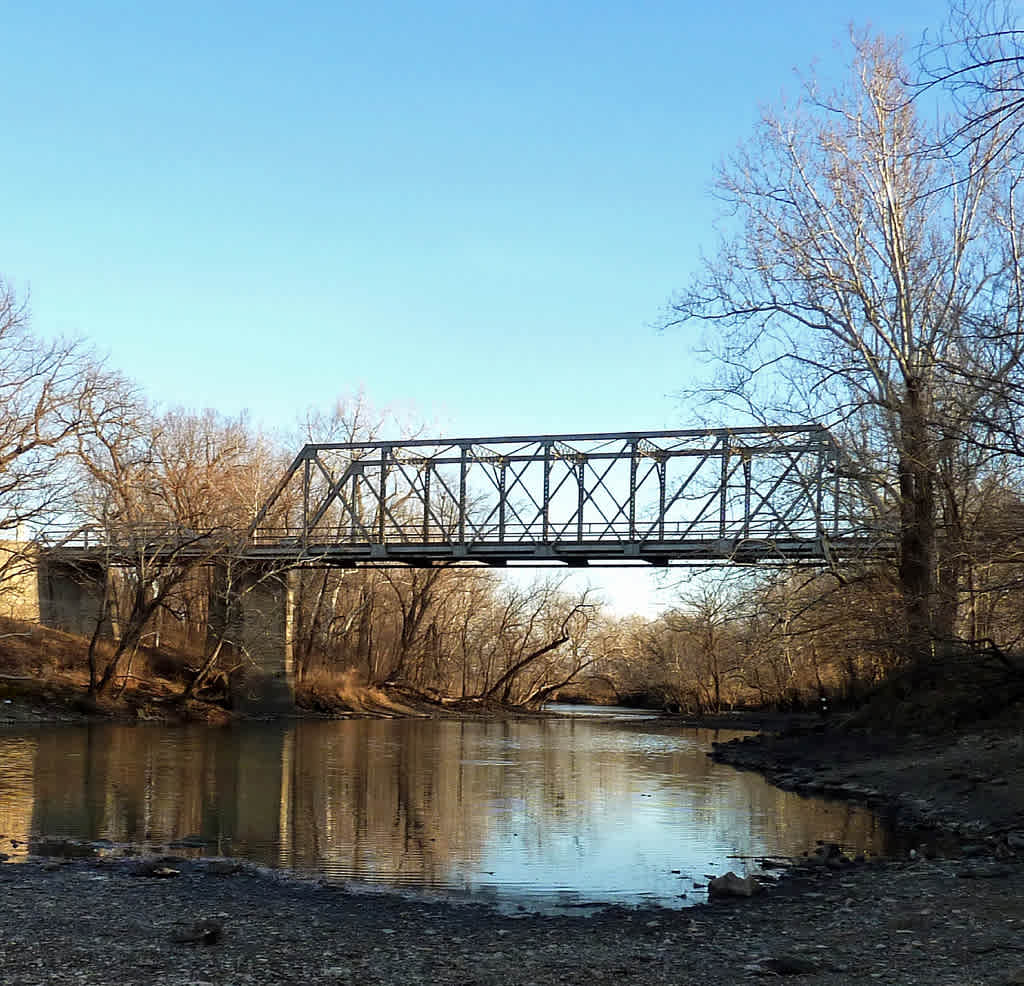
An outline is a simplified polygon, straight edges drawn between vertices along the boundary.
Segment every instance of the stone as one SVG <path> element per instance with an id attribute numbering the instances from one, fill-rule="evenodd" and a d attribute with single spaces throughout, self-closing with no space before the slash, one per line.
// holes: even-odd
<path id="1" fill-rule="evenodd" d="M 1011 872 L 1009 868 L 996 863 L 982 863 L 978 862 L 957 872 L 957 877 L 964 879 L 998 879 L 1008 877 Z"/>
<path id="2" fill-rule="evenodd" d="M 43 838 L 30 842 L 30 853 L 38 856 L 68 858 L 91 858 L 98 855 L 97 850 L 91 845 L 73 840 L 60 838 Z"/>
<path id="3" fill-rule="evenodd" d="M 221 940 L 223 932 L 223 925 L 221 921 L 213 919 L 202 919 L 177 929 L 173 932 L 171 940 L 176 944 L 215 945 Z"/>
<path id="4" fill-rule="evenodd" d="M 812 960 L 798 955 L 788 954 L 762 959 L 758 964 L 764 972 L 777 975 L 806 975 L 820 971 L 820 966 Z"/>
<path id="5" fill-rule="evenodd" d="M 236 860 L 230 859 L 221 859 L 215 858 L 204 861 L 204 871 L 208 874 L 218 876 L 229 876 L 238 873 L 242 868 L 241 863 Z"/>
<path id="6" fill-rule="evenodd" d="M 180 875 L 180 870 L 169 867 L 165 865 L 162 859 L 145 859 L 141 860 L 132 867 L 131 871 L 132 875 L 140 877 L 167 878 Z"/>
<path id="7" fill-rule="evenodd" d="M 753 877 L 749 876 L 742 878 L 730 870 L 724 875 L 711 879 L 708 885 L 708 892 L 710 897 L 752 897 L 758 887 Z"/>

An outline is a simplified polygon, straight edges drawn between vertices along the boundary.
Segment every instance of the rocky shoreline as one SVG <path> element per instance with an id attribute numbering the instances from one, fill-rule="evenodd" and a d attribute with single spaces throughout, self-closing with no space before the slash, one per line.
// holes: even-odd
<path id="1" fill-rule="evenodd" d="M 389 894 L 366 895 L 316 883 L 296 881 L 234 862 L 163 858 L 126 863 L 36 861 L 0 867 L 0 976 L 9 985 L 155 983 L 177 986 L 202 983 L 517 984 L 589 984 L 619 980 L 649 984 L 700 983 L 718 986 L 785 974 L 809 983 L 971 984 L 1024 982 L 1024 866 L 984 855 L 966 859 L 926 859 L 832 866 L 808 862 L 776 887 L 746 899 L 727 899 L 682 911 L 607 909 L 588 917 L 505 916 L 482 906 L 432 903 Z"/>
<path id="2" fill-rule="evenodd" d="M 1024 829 L 1024 729 L 1017 722 L 1000 722 L 946 735 L 887 733 L 804 725 L 775 734 L 764 733 L 716 744 L 711 755 L 715 760 L 743 769 L 755 770 L 782 789 L 864 803 L 878 811 L 900 828 L 934 833 L 934 838 L 945 842 L 986 837 L 993 841 Z"/>
<path id="3" fill-rule="evenodd" d="M 1024 777 L 1020 776 L 1024 734 L 1005 725 L 950 737 L 888 737 L 812 727 L 718 746 L 715 757 L 764 773 L 784 787 L 866 801 L 912 828 L 907 851 L 895 859 L 854 863 L 827 846 L 793 863 L 780 881 L 749 896 L 724 896 L 685 910 L 607 908 L 581 916 L 504 915 L 481 905 L 442 903 L 301 880 L 232 860 L 139 859 L 79 858 L 57 844 L 39 844 L 28 861 L 0 865 L 0 982 L 16 986 L 50 983 L 156 983 L 180 986 L 213 983 L 491 984 L 698 983 L 716 986 L 780 976 L 821 984 L 1024 984 Z"/>

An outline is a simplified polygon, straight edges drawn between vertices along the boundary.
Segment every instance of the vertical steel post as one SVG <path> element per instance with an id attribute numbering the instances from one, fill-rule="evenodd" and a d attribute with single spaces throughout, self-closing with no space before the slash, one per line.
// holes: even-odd
<path id="1" fill-rule="evenodd" d="M 358 516 L 358 479 L 362 468 L 353 463 L 350 487 L 350 499 L 349 503 L 350 517 L 350 540 L 354 543 L 357 539 L 360 518 Z"/>
<path id="2" fill-rule="evenodd" d="M 837 538 L 839 534 L 840 514 L 841 482 L 841 473 L 838 458 L 835 459 L 835 479 L 833 513 L 833 536 Z"/>
<path id="3" fill-rule="evenodd" d="M 429 541 L 430 497 L 431 475 L 431 464 L 428 460 L 422 467 L 423 473 L 423 492 L 424 496 L 423 503 L 422 534 L 422 539 L 425 544 Z"/>
<path id="4" fill-rule="evenodd" d="M 636 494 L 637 458 L 638 450 L 636 440 L 630 443 L 630 472 L 628 516 L 628 530 L 627 541 L 636 542 Z"/>
<path id="5" fill-rule="evenodd" d="M 458 539 L 460 544 L 464 546 L 466 541 L 467 477 L 467 448 L 464 444 L 460 449 L 460 473 L 459 496 L 458 529 Z"/>
<path id="6" fill-rule="evenodd" d="M 505 539 L 506 513 L 506 481 L 507 465 L 506 461 L 502 458 L 499 465 L 499 541 L 504 543 Z"/>
<path id="7" fill-rule="evenodd" d="M 542 517 L 542 543 L 547 543 L 549 539 L 550 484 L 551 460 L 551 443 L 547 442 L 544 445 L 543 474 Z"/>
<path id="8" fill-rule="evenodd" d="M 380 474 L 378 496 L 378 515 L 377 519 L 378 535 L 379 544 L 385 544 L 385 533 L 386 513 L 385 509 L 386 497 L 386 487 L 390 447 L 385 446 L 381 451 Z"/>
<path id="9" fill-rule="evenodd" d="M 659 540 L 663 542 L 665 538 L 666 512 L 667 464 L 668 456 L 663 453 L 658 458 L 659 503 L 658 520 Z"/>
<path id="10" fill-rule="evenodd" d="M 310 494 L 311 476 L 311 467 L 310 460 L 308 457 L 304 460 L 303 487 L 302 541 L 303 548 L 308 547 Z"/>
<path id="11" fill-rule="evenodd" d="M 742 454 L 742 465 L 744 476 L 744 505 L 743 538 L 749 538 L 750 534 L 751 506 L 751 488 L 752 454 L 745 450 Z"/>
<path id="12" fill-rule="evenodd" d="M 721 447 L 721 467 L 719 515 L 719 538 L 724 540 L 726 536 L 728 468 L 730 453 L 730 445 L 724 438 L 719 440 Z"/>
<path id="13" fill-rule="evenodd" d="M 817 534 L 820 538 L 825 532 L 823 517 L 824 480 L 825 460 L 825 447 L 819 443 L 815 469 L 815 487 L 814 502 L 815 524 Z"/>
<path id="14" fill-rule="evenodd" d="M 578 499 L 577 522 L 577 541 L 582 543 L 583 537 L 583 525 L 585 498 L 585 479 L 586 459 L 585 455 L 581 454 L 577 456 L 578 470 Z"/>

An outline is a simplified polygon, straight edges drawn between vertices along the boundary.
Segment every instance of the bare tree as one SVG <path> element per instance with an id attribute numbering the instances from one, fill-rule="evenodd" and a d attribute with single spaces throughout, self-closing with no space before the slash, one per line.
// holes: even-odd
<path id="1" fill-rule="evenodd" d="M 26 544 L 46 526 L 52 531 L 54 523 L 66 525 L 74 493 L 69 467 L 86 405 L 116 390 L 116 381 L 80 342 L 43 339 L 32 330 L 28 309 L 9 284 L 0 279 L 0 529 L 6 543 L 0 566 L 0 592 L 17 583 L 35 563 Z"/>
<path id="2" fill-rule="evenodd" d="M 239 473 L 246 474 L 251 443 L 243 422 L 220 419 L 211 412 L 193 415 L 177 409 L 158 416 L 126 384 L 115 401 L 107 394 L 85 406 L 86 419 L 78 434 L 78 458 L 84 479 L 78 507 L 99 527 L 105 554 L 98 561 L 104 572 L 104 597 L 89 650 L 90 695 L 107 693 L 127 660 L 130 664 L 154 615 L 169 607 L 201 568 L 232 556 L 247 521 L 247 498 L 234 497 Z M 98 666 L 96 644 L 110 602 L 118 610 L 116 638 L 112 653 L 102 669 Z"/>
<path id="3" fill-rule="evenodd" d="M 671 629 L 689 636 L 689 662 L 694 684 L 701 693 L 703 708 L 715 713 L 721 712 L 728 698 L 731 684 L 742 680 L 744 663 L 739 628 L 744 618 L 739 595 L 729 591 L 725 583 L 704 583 L 686 599 L 682 608 L 665 614 L 665 621 Z"/>
<path id="4" fill-rule="evenodd" d="M 1019 139 L 1024 128 L 1024 35 L 1011 5 L 1005 0 L 959 0 L 952 4 L 946 24 L 936 35 L 925 37 L 918 50 L 919 78 L 909 92 L 913 99 L 922 100 L 928 96 L 951 97 L 957 112 L 938 136 L 940 147 L 955 154 L 969 153 L 972 148 L 983 148 L 985 156 L 1020 151 Z"/>
<path id="5" fill-rule="evenodd" d="M 959 550 L 951 536 L 956 497 L 974 486 L 985 459 L 972 456 L 971 427 L 1020 388 L 1023 343 L 1017 174 L 996 151 L 1002 132 L 992 131 L 961 160 L 950 154 L 937 158 L 935 136 L 916 115 L 897 46 L 883 40 L 856 36 L 850 82 L 827 97 L 811 83 L 797 104 L 782 114 L 766 112 L 753 140 L 719 169 L 717 190 L 733 212 L 736 231 L 673 306 L 668 325 L 697 319 L 710 328 L 708 351 L 717 373 L 707 388 L 719 402 L 761 422 L 819 420 L 841 433 L 862 484 L 877 488 L 883 509 L 873 523 L 891 527 L 897 539 L 899 578 L 905 611 L 907 654 L 925 655 L 935 639 L 948 633 L 955 612 L 956 592 L 940 600 L 940 575 Z M 941 485 L 944 459 L 956 470 L 975 469 L 966 483 Z"/>
<path id="6" fill-rule="evenodd" d="M 541 704 L 553 693 L 572 681 L 596 659 L 585 645 L 598 607 L 589 600 L 590 589 L 575 595 L 565 594 L 558 582 L 540 581 L 525 591 L 506 586 L 505 592 L 517 603 L 519 618 L 515 623 L 507 624 L 501 672 L 478 697 L 485 702 L 530 706 Z"/>

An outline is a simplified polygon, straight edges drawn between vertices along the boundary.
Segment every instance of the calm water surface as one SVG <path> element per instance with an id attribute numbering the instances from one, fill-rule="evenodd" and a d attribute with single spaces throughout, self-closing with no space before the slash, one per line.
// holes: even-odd
<path id="1" fill-rule="evenodd" d="M 99 725 L 0 731 L 0 849 L 38 835 L 64 836 L 148 848 L 166 847 L 180 839 L 205 842 L 204 855 L 227 855 L 371 887 L 399 888 L 550 910 L 590 902 L 653 903 L 680 907 L 704 897 L 705 874 L 746 870 L 744 857 L 797 854 L 826 839 L 856 851 L 885 852 L 888 840 L 883 824 L 862 808 L 801 797 L 773 788 L 756 775 L 713 763 L 704 755 L 711 743 L 736 734 L 685 729 L 651 717 L 583 708 L 558 719 L 489 722 L 366 720 L 243 725 L 229 728 Z"/>

